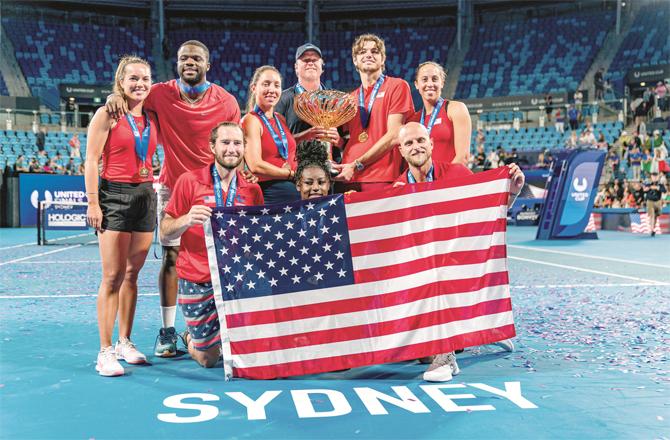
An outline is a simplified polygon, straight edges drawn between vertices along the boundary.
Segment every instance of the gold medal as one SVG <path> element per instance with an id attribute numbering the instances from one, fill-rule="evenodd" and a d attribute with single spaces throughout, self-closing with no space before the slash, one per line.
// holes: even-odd
<path id="1" fill-rule="evenodd" d="M 359 142 L 363 142 L 367 141 L 369 137 L 367 133 L 367 132 L 364 131 L 360 133 L 358 137 Z"/>
<path id="2" fill-rule="evenodd" d="M 140 177 L 144 178 L 148 177 L 150 173 L 148 168 L 147 168 L 143 166 L 141 168 L 140 166 L 139 173 Z"/>

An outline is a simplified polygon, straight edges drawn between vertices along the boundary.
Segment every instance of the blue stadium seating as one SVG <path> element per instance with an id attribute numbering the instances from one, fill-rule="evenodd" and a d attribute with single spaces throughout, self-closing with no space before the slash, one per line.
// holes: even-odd
<path id="1" fill-rule="evenodd" d="M 539 94 L 548 92 L 576 89 L 614 22 L 614 15 L 609 12 L 589 15 L 575 15 L 541 18 L 515 22 L 499 22 L 483 25 L 475 29 L 463 66 L 455 96 L 462 99 L 512 95 Z"/>
<path id="2" fill-rule="evenodd" d="M 12 130 L 0 130 L 0 169 L 3 169 L 5 165 L 10 167 L 14 165 L 17 157 L 21 154 L 25 156 L 28 161 L 36 157 L 41 164 L 46 161 L 46 157 L 38 155 L 38 150 L 36 146 L 36 136 L 32 131 Z M 68 161 L 69 155 L 69 147 L 68 143 L 73 133 L 66 133 L 53 131 L 47 133 L 45 141 L 45 151 L 49 157 L 53 157 L 59 152 L 64 159 L 64 163 Z M 87 137 L 85 133 L 80 133 L 79 137 L 81 142 L 81 159 L 75 159 L 75 163 L 79 164 L 84 159 L 85 155 Z"/>
<path id="3" fill-rule="evenodd" d="M 33 95 L 42 97 L 42 103 L 56 110 L 59 104 L 58 84 L 62 82 L 69 83 L 100 84 L 111 83 L 119 57 L 125 54 L 135 54 L 152 61 L 150 46 L 152 37 L 147 30 L 130 29 L 120 26 L 109 27 L 96 25 L 13 18 L 3 18 L 2 23 L 14 46 L 16 57 Z"/>
<path id="4" fill-rule="evenodd" d="M 545 127 L 523 127 L 518 131 L 513 129 L 505 130 L 488 129 L 484 132 L 485 138 L 485 149 L 487 152 L 493 150 L 499 146 L 503 147 L 508 152 L 513 148 L 522 151 L 562 148 L 565 144 L 565 142 L 570 136 L 570 131 L 566 130 L 563 134 L 557 131 L 553 125 Z M 602 132 L 607 142 L 612 143 L 619 137 L 624 125 L 620 122 L 606 122 L 593 125 L 593 130 L 596 137 Z M 474 129 L 471 139 L 471 147 L 475 149 L 477 132 Z"/>
<path id="5" fill-rule="evenodd" d="M 670 38 L 668 34 L 668 23 L 670 23 L 670 8 L 667 3 L 661 2 L 657 5 L 648 5 L 641 7 L 631 28 L 620 47 L 605 76 L 611 82 L 614 89 L 619 93 L 623 92 L 625 73 L 634 68 L 670 63 Z"/>
<path id="6" fill-rule="evenodd" d="M 9 94 L 6 84 L 1 74 L 0 77 L 0 95 L 4 96 L 8 96 Z"/>

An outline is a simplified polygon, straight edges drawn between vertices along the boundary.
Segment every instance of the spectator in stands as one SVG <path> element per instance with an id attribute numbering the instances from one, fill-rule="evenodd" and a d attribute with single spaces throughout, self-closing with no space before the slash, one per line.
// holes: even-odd
<path id="1" fill-rule="evenodd" d="M 644 179 L 649 178 L 651 171 L 652 164 L 653 158 L 650 148 L 645 147 L 642 154 L 641 177 Z"/>
<path id="2" fill-rule="evenodd" d="M 662 199 L 663 195 L 666 191 L 665 185 L 659 181 L 659 174 L 656 172 L 651 172 L 651 179 L 645 183 L 644 188 L 646 203 L 646 209 L 649 219 L 650 228 L 652 237 L 655 236 L 655 228 L 657 217 L 660 216 L 663 205 Z"/>
<path id="3" fill-rule="evenodd" d="M 659 129 L 653 132 L 653 138 L 651 141 L 651 146 L 653 149 L 653 155 L 651 168 L 651 172 L 656 172 L 665 173 L 669 171 L 666 161 L 668 157 L 668 150 L 664 140 Z"/>
<path id="4" fill-rule="evenodd" d="M 634 99 L 631 104 L 631 108 L 635 117 L 634 123 L 637 128 L 638 132 L 640 131 L 640 124 L 645 122 L 646 117 L 647 113 L 646 104 L 642 97 L 637 97 L 639 98 Z"/>
<path id="5" fill-rule="evenodd" d="M 579 122 L 580 112 L 571 104 L 568 109 L 568 112 L 567 112 L 570 128 L 573 132 L 577 130 L 579 126 Z"/>
<path id="6" fill-rule="evenodd" d="M 576 90 L 573 96 L 575 108 L 576 108 L 578 112 L 582 112 L 583 99 L 583 95 L 582 91 L 578 89 L 579 90 Z"/>
<path id="7" fill-rule="evenodd" d="M 76 175 L 84 175 L 85 173 L 85 166 L 84 162 L 83 162 L 79 164 Z"/>
<path id="8" fill-rule="evenodd" d="M 296 143 L 283 116 L 273 110 L 281 95 L 281 77 L 279 72 L 275 67 L 267 65 L 256 69 L 250 82 L 247 107 L 247 113 L 242 122 L 242 126 L 247 144 L 245 151 L 245 161 L 251 172 L 258 176 L 263 193 L 264 201 L 269 204 L 299 200 L 299 194 L 296 189 L 293 181 L 297 164 L 295 155 Z"/>
<path id="9" fill-rule="evenodd" d="M 574 131 L 571 131 L 570 136 L 565 142 L 565 147 L 570 149 L 571 148 L 576 148 L 579 142 L 579 139 L 578 139 L 576 130 L 572 130 Z"/>
<path id="10" fill-rule="evenodd" d="M 596 146 L 600 149 L 607 150 L 609 146 L 602 131 L 599 131 L 599 134 L 596 142 Z"/>
<path id="11" fill-rule="evenodd" d="M 415 112 L 409 85 L 402 79 L 384 75 L 384 65 L 386 60 L 385 45 L 382 39 L 372 33 L 358 36 L 352 46 L 352 57 L 354 65 L 360 76 L 361 86 L 353 94 L 359 102 L 359 112 L 347 125 L 350 137 L 343 151 L 342 164 L 332 166 L 340 173 L 335 179 L 341 181 L 336 190 L 343 191 L 351 190 L 366 191 L 384 188 L 395 179 L 402 166 L 402 159 L 394 148 L 397 134 L 401 126 Z"/>
<path id="12" fill-rule="evenodd" d="M 422 108 L 410 117 L 408 121 L 419 122 L 427 128 L 434 146 L 433 156 L 439 162 L 466 164 L 469 157 L 471 133 L 472 128 L 470 115 L 465 104 L 459 101 L 445 99 L 441 97 L 446 78 L 446 72 L 440 64 L 430 61 L 419 64 L 416 71 L 414 84 L 422 98 Z M 485 141 L 484 132 L 480 129 L 477 133 L 477 145 L 483 145 Z"/>
<path id="13" fill-rule="evenodd" d="M 88 127 L 85 175 L 86 194 L 88 199 L 87 220 L 97 231 L 102 265 L 102 278 L 98 293 L 98 315 L 100 348 L 95 369 L 103 376 L 118 376 L 124 374 L 124 369 L 117 360 L 123 360 L 130 364 L 143 364 L 147 359 L 130 340 L 137 299 L 137 279 L 151 245 L 156 222 L 156 197 L 147 161 L 154 154 L 159 136 L 155 115 L 147 113 L 143 103 L 151 91 L 151 68 L 147 61 L 135 56 L 125 56 L 119 61 L 113 85 L 114 93 L 124 97 L 129 111 L 123 118 L 115 119 L 102 107 L 97 110 Z M 117 314 L 119 318 L 119 338 L 116 346 L 112 347 L 112 337 Z M 103 165 L 101 174 L 99 168 L 101 156 Z"/>
<path id="14" fill-rule="evenodd" d="M 556 111 L 555 116 L 555 127 L 556 131 L 562 134 L 564 133 L 565 129 L 565 117 L 561 109 L 559 107 Z"/>
<path id="15" fill-rule="evenodd" d="M 658 104 L 661 111 L 668 111 L 668 98 L 669 90 L 667 84 L 663 81 L 659 81 L 656 86 L 655 91 L 657 99 Z"/>
<path id="16" fill-rule="evenodd" d="M 610 170 L 612 174 L 612 176 L 616 176 L 619 170 L 620 162 L 620 158 L 616 151 L 615 147 L 611 147 L 608 152 L 606 156 L 606 164 Z"/>
<path id="17" fill-rule="evenodd" d="M 551 122 L 551 116 L 553 112 L 553 98 L 551 94 L 547 94 L 544 98 L 545 104 L 545 110 L 547 122 Z"/>
<path id="18" fill-rule="evenodd" d="M 333 128 L 327 130 L 321 127 L 312 127 L 297 116 L 294 110 L 294 97 L 302 92 L 322 89 L 321 78 L 324 63 L 320 48 L 313 44 L 308 43 L 301 46 L 296 50 L 294 67 L 298 82 L 294 85 L 282 91 L 281 97 L 275 107 L 275 111 L 283 116 L 297 144 L 303 140 L 318 138 L 337 145 L 341 141 L 337 129 Z"/>
<path id="19" fill-rule="evenodd" d="M 605 84 L 604 77 L 604 68 L 600 67 L 594 75 L 595 97 L 595 101 L 603 100 L 604 96 L 604 88 Z"/>
<path id="20" fill-rule="evenodd" d="M 578 141 L 578 145 L 581 146 L 595 146 L 597 142 L 595 137 L 591 131 L 587 128 L 585 128 L 581 133 L 579 138 Z"/>
<path id="21" fill-rule="evenodd" d="M 474 163 L 475 167 L 481 170 L 485 169 L 486 157 L 484 145 L 480 145 L 477 147 L 477 151 L 474 159 Z"/>
<path id="22" fill-rule="evenodd" d="M 519 165 L 519 158 L 516 147 L 512 147 L 510 153 L 505 157 L 504 162 L 505 165 L 515 164 Z"/>
<path id="23" fill-rule="evenodd" d="M 485 143 L 486 139 L 483 129 L 479 129 L 477 130 L 476 141 L 476 145 L 478 149 L 480 146 L 485 147 Z"/>
<path id="24" fill-rule="evenodd" d="M 644 203 L 645 197 L 644 189 L 641 181 L 632 181 L 632 187 L 631 194 L 633 195 L 635 203 L 637 207 L 642 207 Z"/>
<path id="25" fill-rule="evenodd" d="M 36 158 L 32 158 L 29 165 L 29 172 L 32 173 L 37 173 L 41 172 L 41 167 L 39 163 Z"/>
<path id="26" fill-rule="evenodd" d="M 81 143 L 77 132 L 76 134 L 76 131 L 70 139 L 68 143 L 70 147 L 70 157 L 73 158 L 81 158 L 81 149 L 80 151 Z"/>
<path id="27" fill-rule="evenodd" d="M 631 150 L 628 155 L 628 159 L 630 162 L 630 173 L 631 179 L 638 182 L 641 178 L 642 154 L 638 145 L 634 144 Z"/>
<path id="28" fill-rule="evenodd" d="M 159 223 L 164 215 L 164 208 L 170 200 L 171 190 L 179 176 L 189 171 L 199 169 L 211 163 L 211 150 L 209 144 L 209 135 L 213 127 L 222 121 L 240 122 L 240 109 L 236 99 L 223 88 L 206 80 L 210 66 L 210 52 L 206 45 L 196 40 L 188 40 L 181 44 L 177 52 L 176 69 L 179 77 L 166 82 L 154 84 L 145 104 L 146 109 L 155 112 L 160 126 L 166 128 L 161 132 L 164 155 L 163 164 L 157 190 Z M 179 239 L 170 241 L 161 241 L 163 256 L 158 283 L 160 298 L 161 325 L 153 354 L 162 357 L 176 357 L 178 337 L 175 328 L 177 290 L 178 279 L 175 266 L 179 253 Z M 108 97 L 107 107 L 110 113 L 121 116 L 128 111 L 121 96 Z"/>
<path id="29" fill-rule="evenodd" d="M 45 155 L 45 148 L 47 129 L 45 126 L 42 126 L 36 135 L 36 144 L 38 151 L 39 155 Z"/>
<path id="30" fill-rule="evenodd" d="M 20 154 L 17 158 L 14 165 L 14 172 L 17 173 L 25 172 L 29 172 L 29 167 L 24 155 Z"/>
<path id="31" fill-rule="evenodd" d="M 77 174 L 77 171 L 78 167 L 73 158 L 71 157 L 70 157 L 68 162 L 65 167 L 65 174 L 69 175 L 73 175 Z"/>
<path id="32" fill-rule="evenodd" d="M 636 208 L 638 207 L 636 203 L 635 197 L 633 193 L 630 189 L 630 185 L 626 184 L 624 187 L 624 191 L 622 200 L 621 201 L 621 207 L 624 208 Z"/>
<path id="33" fill-rule="evenodd" d="M 66 125 L 69 126 L 74 126 L 74 114 L 76 107 L 75 102 L 75 98 L 73 97 L 69 97 L 66 102 L 65 108 L 66 112 Z"/>

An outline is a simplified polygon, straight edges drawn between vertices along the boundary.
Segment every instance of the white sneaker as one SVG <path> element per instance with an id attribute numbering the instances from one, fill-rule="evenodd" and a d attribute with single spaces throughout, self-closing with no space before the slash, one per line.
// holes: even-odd
<path id="1" fill-rule="evenodd" d="M 507 339 L 505 340 L 499 341 L 492 344 L 501 348 L 508 352 L 514 352 L 515 350 L 514 344 L 512 340 L 511 339 Z"/>
<path id="2" fill-rule="evenodd" d="M 454 375 L 460 374 L 460 369 L 457 364 L 454 353 L 448 353 L 436 355 L 433 362 L 423 375 L 423 380 L 433 382 L 443 382 L 450 381 Z"/>
<path id="3" fill-rule="evenodd" d="M 146 356 L 142 353 L 138 351 L 133 343 L 128 339 L 124 339 L 117 342 L 115 348 L 116 359 L 125 361 L 130 364 L 141 364 L 146 363 Z"/>
<path id="4" fill-rule="evenodd" d="M 96 369 L 101 376 L 106 376 L 108 377 L 124 375 L 124 369 L 118 361 L 116 357 L 114 348 L 111 345 L 102 349 L 99 353 L 97 358 Z"/>

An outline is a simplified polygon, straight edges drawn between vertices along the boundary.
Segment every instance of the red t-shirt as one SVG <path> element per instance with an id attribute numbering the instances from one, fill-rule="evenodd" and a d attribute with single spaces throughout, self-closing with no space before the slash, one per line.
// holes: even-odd
<path id="1" fill-rule="evenodd" d="M 153 182 L 152 159 L 155 152 L 158 138 L 158 126 L 155 117 L 152 113 L 148 113 L 150 121 L 150 129 L 149 144 L 144 166 L 149 169 L 149 176 L 140 178 L 139 171 L 142 164 L 135 151 L 135 139 L 131 128 L 126 118 L 122 117 L 110 131 L 102 152 L 102 171 L 100 175 L 103 179 L 115 182 L 134 183 Z M 138 129 L 141 134 L 145 127 L 145 116 L 133 116 Z"/>
<path id="2" fill-rule="evenodd" d="M 198 169 L 212 162 L 212 153 L 209 146 L 209 140 L 211 129 L 219 123 L 227 121 L 239 123 L 240 117 L 240 111 L 239 106 L 235 98 L 220 86 L 213 83 L 205 93 L 201 101 L 192 106 L 181 99 L 176 79 L 167 82 L 154 84 L 145 102 L 145 108 L 155 111 L 160 125 L 160 141 L 163 145 L 165 156 L 159 179 L 160 183 L 172 188 L 179 176 L 188 171 Z"/>
<path id="3" fill-rule="evenodd" d="M 383 84 L 379 89 L 370 117 L 367 129 L 363 130 L 361 123 L 360 114 L 358 114 L 346 125 L 350 134 L 350 138 L 343 152 L 342 163 L 352 163 L 370 149 L 388 131 L 387 122 L 388 116 L 392 114 L 403 114 L 403 124 L 414 112 L 414 108 L 410 88 L 407 82 L 399 78 L 386 76 Z M 404 161 L 395 146 L 374 163 L 367 164 L 363 171 L 355 172 L 351 182 L 393 182 L 400 171 Z M 366 109 L 369 102 L 369 98 L 375 85 L 363 90 Z M 364 130 L 368 135 L 368 139 L 361 143 L 357 138 Z M 360 87 L 351 93 L 358 103 Z"/>
<path id="4" fill-rule="evenodd" d="M 286 160 L 280 154 L 273 137 L 271 133 L 267 128 L 259 115 L 252 111 L 246 117 L 252 116 L 256 118 L 262 127 L 261 146 L 261 155 L 263 160 L 276 166 L 282 168 Z M 275 112 L 283 128 L 287 138 L 288 144 L 288 162 L 294 170 L 297 168 L 296 153 L 296 142 L 283 116 L 279 113 Z M 281 134 L 274 118 L 268 119 L 276 133 L 281 139 Z M 261 174 L 257 174 L 259 181 L 280 180 L 276 177 L 269 177 Z"/>
<path id="5" fill-rule="evenodd" d="M 448 101 L 445 100 L 436 119 L 431 131 L 430 136 L 433 142 L 433 146 L 432 159 L 438 162 L 451 163 L 456 155 L 454 140 L 454 128 L 453 123 L 448 116 L 447 111 Z M 421 120 L 421 109 L 410 117 L 408 122 L 418 122 L 427 127 L 430 121 L 431 114 L 425 114 L 423 124 Z"/>
<path id="6" fill-rule="evenodd" d="M 177 180 L 165 211 L 167 214 L 176 219 L 188 213 L 193 205 L 205 205 L 215 207 L 213 183 L 210 165 L 184 174 Z M 203 283 L 211 280 L 204 234 L 203 225 L 195 225 L 186 230 L 182 235 L 179 254 L 176 264 L 176 268 L 179 278 L 198 283 Z M 246 182 L 241 173 L 237 170 L 237 192 L 234 202 L 234 206 L 245 206 L 260 205 L 264 203 L 262 192 L 259 185 Z M 227 193 L 222 195 L 225 202 Z"/>
<path id="7" fill-rule="evenodd" d="M 433 174 L 434 181 L 441 181 L 453 179 L 456 179 L 474 174 L 471 170 L 461 164 L 454 164 L 434 161 L 433 164 L 434 169 Z M 401 173 L 397 178 L 394 183 L 397 182 L 409 183 L 407 173 L 410 171 L 408 170 Z"/>

